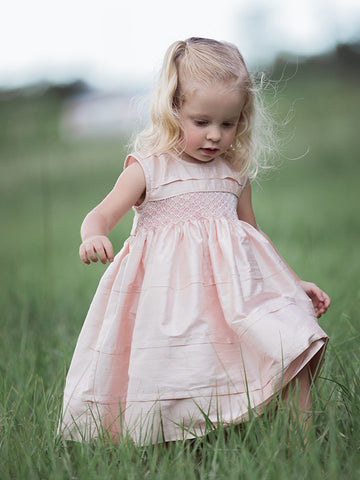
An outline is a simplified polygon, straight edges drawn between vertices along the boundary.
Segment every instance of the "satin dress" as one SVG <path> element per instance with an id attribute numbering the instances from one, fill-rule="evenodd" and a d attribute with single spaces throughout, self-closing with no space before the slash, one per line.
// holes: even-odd
<path id="1" fill-rule="evenodd" d="M 315 378 L 322 363 L 328 335 L 319 327 L 311 302 L 267 239 L 258 230 L 237 218 L 236 207 L 246 181 L 230 164 L 220 157 L 207 163 L 193 163 L 169 153 L 156 156 L 134 153 L 125 161 L 125 167 L 136 161 L 142 166 L 146 181 L 146 198 L 136 207 L 132 233 L 102 277 L 81 331 L 67 376 L 59 431 L 65 439 L 88 440 L 107 433 L 115 443 L 128 434 L 138 445 L 191 438 L 207 433 L 208 425 L 239 423 L 247 419 L 250 409 L 257 415 L 275 394 L 308 364 Z"/>

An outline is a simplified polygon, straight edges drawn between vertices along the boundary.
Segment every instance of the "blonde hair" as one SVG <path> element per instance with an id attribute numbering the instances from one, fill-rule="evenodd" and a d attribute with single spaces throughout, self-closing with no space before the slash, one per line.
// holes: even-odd
<path id="1" fill-rule="evenodd" d="M 260 141 L 256 132 L 261 122 L 269 125 L 263 133 L 270 140 L 273 135 L 266 111 L 258 95 L 259 89 L 255 87 L 245 64 L 244 60 L 237 47 L 229 43 L 204 38 L 192 37 L 185 41 L 177 41 L 168 48 L 165 55 L 157 86 L 153 94 L 150 110 L 151 123 L 149 127 L 137 135 L 134 146 L 136 150 L 142 150 L 154 154 L 169 151 L 178 151 L 182 131 L 178 111 L 181 106 L 183 99 L 179 77 L 189 80 L 195 80 L 207 86 L 216 81 L 235 81 L 245 97 L 245 101 L 241 114 L 234 141 L 225 156 L 241 174 L 249 173 L 254 178 L 261 165 L 261 156 L 262 150 L 271 150 L 268 142 Z"/>

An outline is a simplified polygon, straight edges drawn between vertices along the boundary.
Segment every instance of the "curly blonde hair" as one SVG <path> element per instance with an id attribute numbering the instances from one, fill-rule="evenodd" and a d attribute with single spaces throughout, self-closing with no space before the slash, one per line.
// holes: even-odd
<path id="1" fill-rule="evenodd" d="M 189 80 L 195 80 L 207 86 L 216 81 L 235 81 L 245 96 L 245 101 L 237 128 L 235 139 L 225 156 L 241 174 L 249 173 L 254 178 L 261 165 L 262 150 L 271 151 L 270 145 L 273 134 L 267 113 L 259 96 L 260 89 L 255 86 L 246 66 L 243 58 L 236 46 L 226 42 L 220 42 L 212 39 L 192 37 L 184 41 L 176 41 L 167 49 L 164 59 L 157 86 L 153 94 L 150 110 L 151 125 L 137 135 L 134 144 L 135 149 L 155 154 L 167 151 L 178 151 L 182 133 L 180 119 L 178 113 L 183 101 L 183 97 L 179 77 Z M 265 137 L 261 138 L 257 133 L 261 123 L 267 127 L 262 131 Z"/>

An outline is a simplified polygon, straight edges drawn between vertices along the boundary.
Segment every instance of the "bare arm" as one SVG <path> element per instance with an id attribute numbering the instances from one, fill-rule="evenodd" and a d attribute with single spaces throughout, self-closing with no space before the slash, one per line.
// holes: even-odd
<path id="1" fill-rule="evenodd" d="M 141 199 L 145 191 L 145 179 L 143 171 L 141 167 L 138 163 L 133 163 L 123 171 L 112 190 L 101 203 L 92 210 L 85 218 L 81 227 L 81 233 L 82 243 L 79 250 L 81 260 L 85 263 L 97 262 L 99 257 L 101 262 L 105 264 L 108 260 L 113 261 L 114 255 L 111 243 L 107 236 L 125 214 L 129 211 L 131 207 Z"/>
<path id="2" fill-rule="evenodd" d="M 290 272 L 312 301 L 316 315 L 319 318 L 324 313 L 325 313 L 330 305 L 330 297 L 314 283 L 301 280 L 293 270 L 286 264 Z M 251 185 L 249 179 L 239 199 L 237 210 L 238 217 L 239 219 L 248 223 L 258 230 L 270 243 L 277 252 L 276 248 L 266 234 L 260 230 L 257 224 L 252 204 L 251 189 Z"/>

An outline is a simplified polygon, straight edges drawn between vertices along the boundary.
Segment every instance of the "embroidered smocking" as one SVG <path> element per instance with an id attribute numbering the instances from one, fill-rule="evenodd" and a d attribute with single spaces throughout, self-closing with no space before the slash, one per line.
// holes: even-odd
<path id="1" fill-rule="evenodd" d="M 204 218 L 225 218 L 229 220 L 238 220 L 236 211 L 237 199 L 236 195 L 226 192 L 191 192 L 160 200 L 148 202 L 137 216 L 136 227 L 136 233 L 140 230 L 147 230 L 156 228 L 171 224 Z"/>

